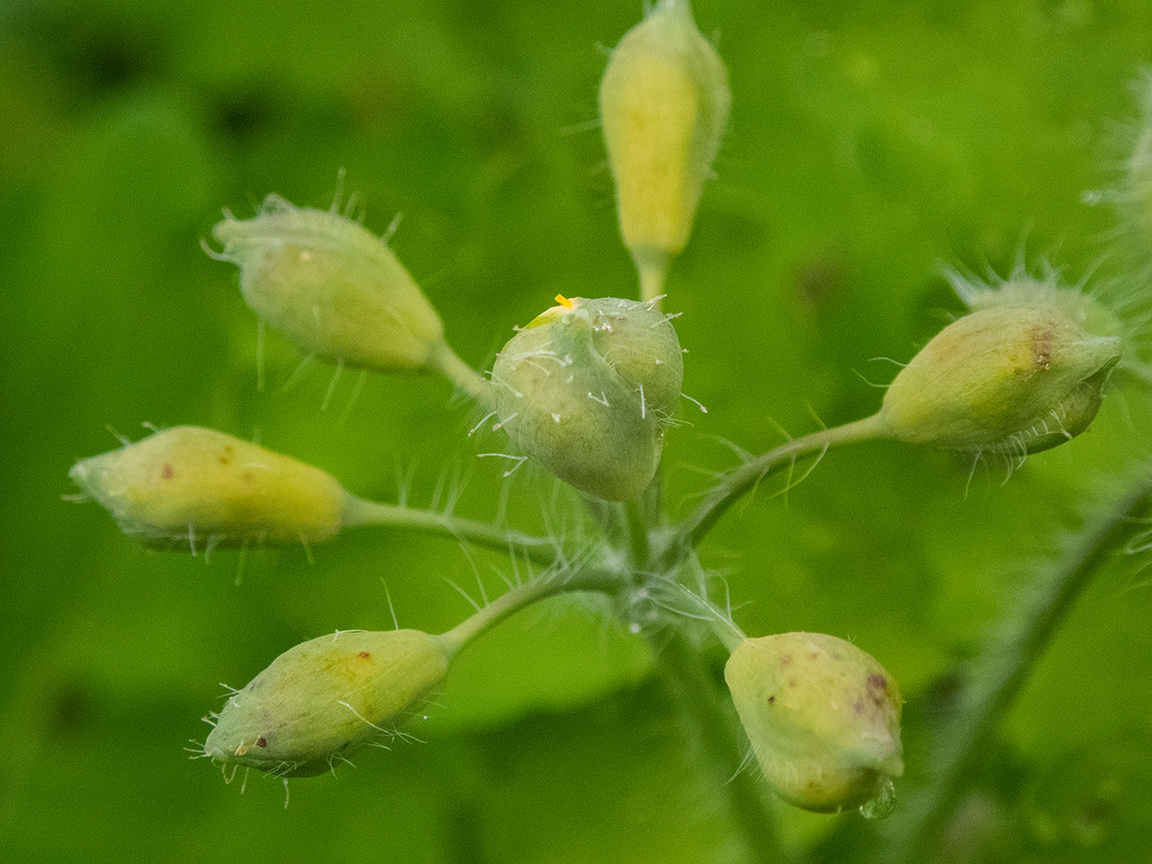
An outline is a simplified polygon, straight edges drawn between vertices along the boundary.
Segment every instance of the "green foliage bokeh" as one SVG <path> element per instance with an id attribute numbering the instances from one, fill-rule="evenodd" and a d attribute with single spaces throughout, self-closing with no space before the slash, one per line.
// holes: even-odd
<path id="1" fill-rule="evenodd" d="M 343 169 L 375 233 L 403 214 L 392 244 L 443 316 L 450 343 L 478 369 L 554 296 L 636 296 L 633 266 L 620 244 L 595 108 L 603 52 L 640 18 L 639 2 L 540 4 L 466 0 L 305 3 L 8 0 L 0 6 L 0 535 L 0 860 L 9 861 L 742 861 L 740 840 L 650 671 L 649 649 L 596 605 L 557 599 L 514 619 L 466 652 L 417 736 L 324 777 L 292 783 L 288 811 L 278 782 L 252 776 L 244 796 L 181 747 L 207 733 L 200 718 L 292 644 L 335 629 L 390 627 L 393 605 L 401 625 L 442 632 L 472 611 L 447 580 L 497 593 L 508 562 L 432 538 L 363 529 L 315 550 L 262 550 L 240 557 L 147 552 L 119 533 L 100 509 L 63 502 L 71 462 L 146 433 L 140 423 L 213 425 L 326 468 L 356 494 L 425 506 L 459 490 L 459 514 L 490 520 L 503 499 L 513 525 L 556 530 L 552 482 L 528 466 L 505 481 L 497 434 L 466 435 L 481 417 L 436 377 L 370 378 L 349 408 L 357 376 L 345 373 L 322 412 L 332 372 L 316 363 L 285 389 L 300 358 L 274 334 L 267 336 L 267 390 L 256 391 L 256 321 L 240 300 L 234 271 L 200 251 L 223 206 L 243 218 L 271 191 L 299 205 L 328 207 Z M 672 268 L 667 302 L 687 354 L 685 391 L 709 410 L 686 403 L 665 455 L 669 505 L 679 513 L 734 456 L 719 437 L 757 454 L 793 434 L 871 414 L 895 367 L 874 357 L 906 361 L 958 307 L 939 271 L 942 263 L 1007 274 L 1018 258 L 1048 256 L 1076 281 L 1106 255 L 1116 224 L 1106 200 L 1135 110 L 1127 85 L 1152 58 L 1152 9 L 1144 2 L 1065 0 L 767 3 L 698 1 L 696 20 L 717 42 L 731 74 L 734 117 L 687 250 Z M 739 624 L 751 634 L 811 629 L 855 640 L 900 679 L 912 718 L 931 711 L 952 662 L 971 653 L 1029 571 L 1109 479 L 1148 457 L 1146 395 L 1113 395 L 1088 436 L 1033 460 L 1009 482 L 928 451 L 880 442 L 829 453 L 805 483 L 775 499 L 768 488 L 729 515 L 702 548 L 703 563 L 724 572 Z M 964 861 L 1137 861 L 1152 841 L 1151 594 L 1133 560 L 1098 579 L 1030 680 L 970 798 Z M 806 850 L 837 823 L 780 808 L 789 845 Z"/>

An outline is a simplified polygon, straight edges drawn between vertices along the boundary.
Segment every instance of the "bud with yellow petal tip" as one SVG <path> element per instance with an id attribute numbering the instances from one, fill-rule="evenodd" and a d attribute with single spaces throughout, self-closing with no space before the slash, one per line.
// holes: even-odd
<path id="1" fill-rule="evenodd" d="M 492 371 L 499 422 L 519 448 L 574 487 L 606 500 L 623 501 L 636 499 L 647 487 L 657 469 L 665 427 L 678 405 L 683 374 L 682 350 L 669 317 L 654 309 L 653 304 L 619 299 L 556 298 L 562 303 L 541 314 L 509 341 L 497 357 Z"/>
<path id="2" fill-rule="evenodd" d="M 123 531 L 152 544 L 195 544 L 197 536 L 219 544 L 237 546 L 251 541 L 271 543 L 312 542 L 331 538 L 339 532 L 349 495 L 334 478 L 317 468 L 212 429 L 187 426 L 168 429 L 117 450 L 80 461 L 71 468 L 70 477 L 111 513 Z"/>
<path id="3" fill-rule="evenodd" d="M 666 270 L 669 258 L 679 253 L 686 245 L 702 190 L 727 124 L 731 100 L 726 70 L 713 45 L 696 28 L 688 0 L 661 0 L 642 22 L 626 34 L 613 51 L 599 88 L 600 116 L 610 163 L 616 184 L 619 219 L 624 242 L 633 255 L 644 281 L 646 273 Z"/>
<path id="4" fill-rule="evenodd" d="M 1101 404 L 1103 387 L 1111 370 L 1121 356 L 1122 339 L 1115 335 L 1092 335 L 1069 303 L 1015 304 L 1008 293 L 1000 305 L 985 299 L 977 310 L 954 321 L 927 344 L 897 376 L 886 393 L 879 419 L 889 434 L 904 441 L 979 452 L 1031 453 L 1058 445 L 1087 429 Z"/>
<path id="5" fill-rule="evenodd" d="M 897 684 L 872 656 L 844 640 L 818 633 L 788 633 L 743 640 L 732 653 L 724 673 L 737 710 L 765 778 L 778 796 L 795 806 L 816 812 L 831 812 L 863 805 L 887 794 L 891 778 L 903 775 L 900 724 L 902 701 Z"/>
<path id="6" fill-rule="evenodd" d="M 441 638 L 414 629 L 378 632 L 346 631 L 313 639 L 289 649 L 241 690 L 229 698 L 205 744 L 205 754 L 221 763 L 243 765 L 287 777 L 312 776 L 329 770 L 335 759 L 347 756 L 371 739 L 393 732 L 396 726 L 418 710 L 444 681 L 451 658 Z"/>
<path id="7" fill-rule="evenodd" d="M 213 235 L 223 246 L 221 257 L 240 266 L 240 285 L 245 301 L 264 321 L 282 332 L 304 352 L 354 367 L 380 371 L 418 370 L 433 364 L 437 353 L 444 350 L 442 320 L 402 264 L 383 240 L 338 212 L 296 207 L 278 196 L 269 195 L 258 215 L 246 221 L 228 217 L 214 226 Z"/>

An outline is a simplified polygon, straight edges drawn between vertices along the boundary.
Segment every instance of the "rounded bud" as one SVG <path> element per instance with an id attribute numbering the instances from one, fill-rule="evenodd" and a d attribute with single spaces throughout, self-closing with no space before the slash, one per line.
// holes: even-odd
<path id="1" fill-rule="evenodd" d="M 240 266 L 240 285 L 245 301 L 263 320 L 286 335 L 301 351 L 354 367 L 380 371 L 416 370 L 426 367 L 443 342 L 443 327 L 440 317 L 386 243 L 359 224 L 333 211 L 296 207 L 278 196 L 268 195 L 257 217 L 243 221 L 229 216 L 215 226 L 212 234 L 223 246 L 221 257 Z"/>
<path id="2" fill-rule="evenodd" d="M 515 335 L 496 357 L 492 372 L 498 417 L 514 443 L 526 454 L 542 462 L 552 473 L 579 489 L 606 500 L 623 501 L 636 499 L 652 481 L 661 453 L 665 425 L 678 406 L 683 375 L 683 360 L 679 341 L 668 316 L 654 309 L 654 304 L 612 298 L 594 299 L 557 297 L 561 304 L 544 312 Z"/>
<path id="3" fill-rule="evenodd" d="M 85 492 L 108 510 L 123 531 L 153 545 L 177 544 L 194 545 L 197 536 L 232 547 L 252 541 L 274 543 L 328 540 L 339 532 L 349 495 L 334 478 L 319 469 L 216 430 L 187 426 L 167 429 L 125 447 L 77 462 L 69 475 Z"/>
<path id="4" fill-rule="evenodd" d="M 624 36 L 612 53 L 599 88 L 600 116 L 610 164 L 616 184 L 619 219 L 624 242 L 643 271 L 646 266 L 663 266 L 669 256 L 679 253 L 687 243 L 698 202 L 728 120 L 731 100 L 726 69 L 712 44 L 696 28 L 688 0 L 661 0 L 642 22 Z"/>
<path id="5" fill-rule="evenodd" d="M 765 778 L 778 796 L 795 806 L 816 812 L 831 812 L 866 804 L 884 794 L 890 778 L 903 774 L 900 726 L 902 699 L 896 683 L 874 658 L 845 640 L 818 633 L 789 633 L 744 640 L 732 653 L 724 673 L 737 710 Z"/>
<path id="6" fill-rule="evenodd" d="M 381 632 L 347 631 L 315 638 L 289 649 L 241 690 L 230 696 L 205 744 L 205 754 L 219 762 L 247 766 L 283 776 L 312 776 L 329 770 L 335 758 L 345 757 L 374 737 L 392 733 L 396 726 L 421 707 L 443 682 L 447 674 L 450 658 L 441 638 L 414 629 Z"/>
<path id="7" fill-rule="evenodd" d="M 1088 427 L 1100 407 L 1104 383 L 1121 355 L 1122 339 L 1113 335 L 1093 335 L 1084 327 L 1082 316 L 1070 314 L 1071 305 L 1041 302 L 1030 305 L 1014 303 L 1010 292 L 999 305 L 982 298 L 977 310 L 956 320 L 937 335 L 907 365 L 888 388 L 879 417 L 890 434 L 905 441 L 980 452 L 1037 452 L 1071 439 Z"/>

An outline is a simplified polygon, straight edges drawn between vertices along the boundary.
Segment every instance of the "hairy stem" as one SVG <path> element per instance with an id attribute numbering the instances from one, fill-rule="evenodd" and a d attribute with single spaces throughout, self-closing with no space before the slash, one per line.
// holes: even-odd
<path id="1" fill-rule="evenodd" d="M 863 441 L 887 436 L 878 414 L 836 427 L 821 430 L 787 442 L 728 473 L 690 515 L 682 521 L 668 545 L 664 549 L 659 561 L 666 567 L 674 566 L 701 542 L 703 538 L 725 512 L 740 498 L 764 478 L 793 463 L 797 458 L 816 451 L 825 451 L 834 445 Z"/>
<path id="2" fill-rule="evenodd" d="M 931 771 L 921 795 L 910 801 L 910 811 L 898 824 L 902 829 L 882 856 L 886 862 L 917 862 L 933 858 L 929 851 L 964 791 L 964 783 L 984 756 L 1004 714 L 1082 591 L 1110 557 L 1136 530 L 1146 530 L 1146 524 L 1137 521 L 1152 507 L 1152 482 L 1146 479 L 1099 517 L 1089 521 L 1078 534 L 1076 542 L 1049 571 L 1040 575 L 1001 625 L 1000 631 L 973 665 L 966 679 L 967 685 L 952 721 L 938 735 L 939 746 L 930 761 Z"/>
<path id="3" fill-rule="evenodd" d="M 450 655 L 454 655 L 475 639 L 512 615 L 544 599 L 563 593 L 594 591 L 616 595 L 622 584 L 619 575 L 591 568 L 578 568 L 574 570 L 554 573 L 513 588 L 452 629 L 441 635 Z"/>
<path id="4" fill-rule="evenodd" d="M 771 795 L 757 770 L 741 770 L 748 749 L 730 698 L 711 673 L 706 662 L 681 628 L 667 628 L 651 635 L 658 668 L 683 717 L 690 722 L 697 751 L 727 796 L 730 810 L 754 859 L 765 864 L 775 864 L 783 860 L 774 824 Z"/>
<path id="5" fill-rule="evenodd" d="M 429 360 L 429 365 L 449 379 L 461 390 L 466 393 L 487 409 L 493 408 L 493 400 L 490 383 L 461 359 L 446 342 L 441 342 L 433 350 Z"/>
<path id="6" fill-rule="evenodd" d="M 634 569 L 642 570 L 646 568 L 649 563 L 651 556 L 649 536 L 649 527 L 644 506 L 640 500 L 623 503 L 629 539 L 632 565 Z"/>
<path id="7" fill-rule="evenodd" d="M 550 567 L 557 561 L 558 551 L 550 540 L 500 528 L 493 524 L 458 517 L 429 510 L 391 505 L 351 496 L 343 518 L 344 527 L 379 526 L 415 530 L 447 537 L 485 547 Z"/>

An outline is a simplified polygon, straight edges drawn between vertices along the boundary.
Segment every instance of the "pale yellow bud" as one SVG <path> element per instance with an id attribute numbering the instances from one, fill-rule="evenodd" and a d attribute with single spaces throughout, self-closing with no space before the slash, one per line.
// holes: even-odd
<path id="1" fill-rule="evenodd" d="M 1087 428 L 1101 404 L 1102 390 L 1111 369 L 1120 358 L 1122 343 L 1118 336 L 1094 336 L 1062 306 L 991 305 L 959 318 L 934 337 L 896 377 L 886 394 L 879 417 L 889 433 L 902 440 L 964 450 L 1017 453 L 1036 452 L 1069 440 Z"/>
<path id="2" fill-rule="evenodd" d="M 269 195 L 257 217 L 242 221 L 229 216 L 213 228 L 214 237 L 224 245 L 221 257 L 240 266 L 240 287 L 246 303 L 266 322 L 282 332 L 304 352 L 354 367 L 380 371 L 418 370 L 432 365 L 437 353 L 444 350 L 442 323 L 435 309 L 386 243 L 359 224 L 335 212 L 294 206 L 278 196 Z"/>
<path id="3" fill-rule="evenodd" d="M 283 776 L 311 776 L 328 770 L 336 759 L 346 757 L 371 739 L 394 733 L 398 724 L 419 708 L 446 679 L 450 657 L 442 639 L 414 629 L 379 632 L 347 631 L 312 639 L 289 649 L 227 702 L 205 744 L 205 754 L 218 762 L 247 766 Z"/>
<path id="4" fill-rule="evenodd" d="M 766 780 L 779 797 L 798 807 L 821 813 L 864 805 L 889 793 L 891 777 L 899 777 L 903 772 L 900 726 L 902 699 L 895 681 L 872 656 L 844 640 L 818 633 L 786 633 L 744 640 L 732 653 L 724 673 L 738 713 Z"/>
<path id="5" fill-rule="evenodd" d="M 611 168 L 615 179 L 620 226 L 625 245 L 632 252 L 640 270 L 666 267 L 668 258 L 680 252 L 686 245 L 702 190 L 727 124 L 731 101 L 726 70 L 714 47 L 697 29 L 687 0 L 661 0 L 643 22 L 624 35 L 612 54 L 600 85 L 600 116 Z"/>
<path id="6" fill-rule="evenodd" d="M 283 543 L 327 540 L 339 532 L 349 495 L 334 478 L 319 469 L 235 437 L 211 429 L 187 426 L 168 429 L 125 447 L 76 463 L 69 474 L 86 493 L 109 510 L 123 531 L 153 545 L 195 545 L 197 538 L 217 544 L 236 546 L 250 542 Z"/>

